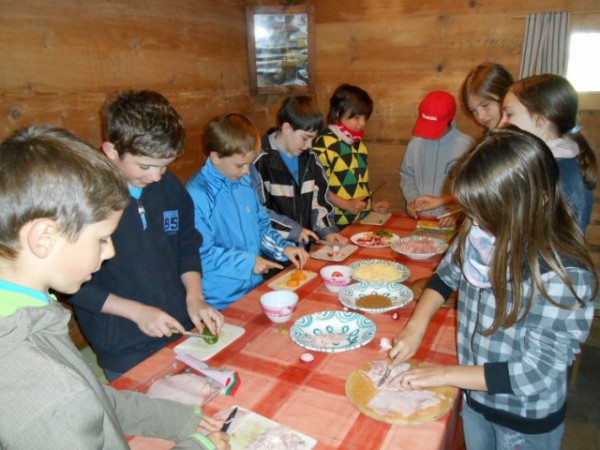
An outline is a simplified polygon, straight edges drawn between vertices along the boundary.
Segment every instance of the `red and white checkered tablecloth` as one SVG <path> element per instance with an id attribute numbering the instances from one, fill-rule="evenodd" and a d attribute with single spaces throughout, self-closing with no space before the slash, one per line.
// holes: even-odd
<path id="1" fill-rule="evenodd" d="M 316 359 L 310 363 L 301 362 L 300 356 L 307 351 L 294 343 L 287 332 L 295 320 L 307 314 L 325 310 L 344 310 L 336 295 L 328 291 L 318 276 L 296 290 L 301 299 L 292 320 L 284 324 L 286 331 L 282 333 L 278 324 L 271 323 L 261 310 L 258 297 L 270 290 L 266 282 L 223 311 L 227 323 L 243 327 L 246 331 L 243 335 L 206 362 L 212 366 L 237 370 L 243 383 L 234 397 L 219 395 L 203 407 L 209 415 L 232 405 L 239 405 L 312 437 L 318 441 L 316 449 L 323 450 L 417 449 L 421 450 L 453 448 L 460 444 L 461 432 L 457 428 L 459 400 L 448 414 L 434 422 L 412 426 L 391 425 L 370 418 L 362 414 L 347 400 L 344 388 L 347 375 L 365 362 L 385 358 L 387 354 L 380 351 L 380 339 L 384 337 L 391 339 L 405 324 L 414 308 L 415 301 L 398 311 L 400 317 L 393 321 L 391 312 L 380 314 L 366 314 L 377 326 L 377 336 L 366 346 L 348 352 L 334 353 L 311 352 Z M 456 364 L 455 329 L 455 309 L 442 307 L 433 318 L 420 349 L 414 358 L 436 364 Z M 155 354 L 112 383 L 115 388 L 144 391 L 155 380 L 169 374 L 181 372 L 185 366 L 177 361 L 172 349 L 180 340 Z M 420 278 L 429 277 L 441 257 L 417 261 L 395 254 L 388 248 L 380 249 L 360 248 L 341 264 L 348 264 L 357 260 L 374 258 L 394 260 L 403 264 L 412 271 L 407 284 Z M 345 229 L 343 234 L 349 237 L 355 233 L 380 229 L 392 232 L 402 237 L 415 231 L 416 221 L 403 215 L 394 215 L 383 227 L 354 225 Z M 159 439 L 133 437 L 130 442 L 132 449 L 169 449 L 173 444 Z M 317 272 L 324 266 L 335 263 L 311 258 L 305 269 Z"/>

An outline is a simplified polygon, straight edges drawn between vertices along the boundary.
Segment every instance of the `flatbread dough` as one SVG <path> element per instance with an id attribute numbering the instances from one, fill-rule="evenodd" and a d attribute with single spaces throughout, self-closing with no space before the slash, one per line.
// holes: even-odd
<path id="1" fill-rule="evenodd" d="M 434 394 L 437 401 L 435 406 L 427 407 L 419 410 L 409 415 L 404 415 L 395 411 L 391 411 L 382 416 L 369 407 L 369 403 L 379 392 L 378 388 L 366 374 L 371 367 L 371 363 L 366 363 L 351 372 L 346 381 L 345 389 L 347 397 L 352 404 L 360 411 L 364 414 L 374 419 L 393 424 L 408 425 L 413 425 L 425 423 L 436 420 L 444 415 L 451 409 L 458 394 L 458 389 L 450 386 L 423 389 L 423 391 L 428 391 Z M 407 362 L 413 367 L 425 364 L 412 360 Z"/>

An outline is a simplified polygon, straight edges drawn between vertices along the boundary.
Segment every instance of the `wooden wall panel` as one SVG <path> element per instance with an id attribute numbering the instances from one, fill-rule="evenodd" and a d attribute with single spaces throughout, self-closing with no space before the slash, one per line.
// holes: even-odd
<path id="1" fill-rule="evenodd" d="M 248 92 L 243 1 L 193 0 L 102 1 L 68 0 L 53 2 L 42 0 L 10 1 L 0 0 L 0 52 L 3 56 L 3 63 L 0 67 L 0 134 L 3 138 L 14 129 L 33 123 L 48 123 L 69 128 L 97 146 L 101 143 L 99 109 L 107 93 L 124 89 L 154 89 L 164 94 L 183 117 L 188 137 L 185 154 L 173 164 L 172 170 L 185 180 L 204 162 L 199 147 L 202 127 L 213 116 L 234 109 L 251 114 L 254 107 Z"/>
<path id="2" fill-rule="evenodd" d="M 0 0 L 0 53 L 4 56 L 0 69 L 0 138 L 16 128 L 31 123 L 51 123 L 72 129 L 97 146 L 101 141 L 98 110 L 107 92 L 129 88 L 157 89 L 169 98 L 183 117 L 188 135 L 185 155 L 173 164 L 173 170 L 185 181 L 204 161 L 199 147 L 202 128 L 208 119 L 223 112 L 236 110 L 248 114 L 262 132 L 274 124 L 276 110 L 284 97 L 280 95 L 249 95 L 247 78 L 245 6 L 255 4 L 284 4 L 285 0 L 179 0 L 172 2 L 161 0 L 64 0 L 59 2 L 43 0 Z M 428 0 L 417 2 L 405 0 L 306 0 L 314 6 L 316 30 L 316 99 L 326 114 L 330 93 L 341 82 L 357 84 L 369 91 L 375 102 L 375 108 L 367 129 L 366 141 L 371 153 L 371 176 L 374 187 L 384 180 L 389 182 L 380 195 L 391 201 L 395 210 L 403 210 L 404 204 L 398 189 L 398 170 L 416 116 L 418 102 L 429 90 L 446 89 L 457 96 L 466 72 L 481 61 L 492 60 L 502 63 L 514 74 L 518 72 L 526 13 L 568 9 L 574 13 L 572 27 L 582 29 L 599 28 L 597 0 L 532 0 L 525 3 L 512 0 Z M 598 113 L 585 111 L 581 113 L 584 130 L 596 148 L 600 148 L 600 120 Z M 461 113 L 456 117 L 459 128 L 477 137 L 482 131 Z"/>

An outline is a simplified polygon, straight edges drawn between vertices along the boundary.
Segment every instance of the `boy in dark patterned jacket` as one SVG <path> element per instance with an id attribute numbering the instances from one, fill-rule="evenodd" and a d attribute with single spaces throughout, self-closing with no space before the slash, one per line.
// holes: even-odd
<path id="1" fill-rule="evenodd" d="M 324 239 L 331 244 L 343 245 L 347 242 L 346 238 L 340 235 L 334 221 L 333 205 L 330 200 L 328 182 L 321 163 L 316 155 L 309 150 L 314 138 L 323 125 L 323 116 L 309 96 L 298 96 L 285 99 L 278 113 L 278 127 L 269 130 L 263 138 L 262 150 L 253 163 L 251 170 L 252 179 L 262 204 L 267 208 L 273 226 L 285 239 L 306 246 L 313 240 Z"/>

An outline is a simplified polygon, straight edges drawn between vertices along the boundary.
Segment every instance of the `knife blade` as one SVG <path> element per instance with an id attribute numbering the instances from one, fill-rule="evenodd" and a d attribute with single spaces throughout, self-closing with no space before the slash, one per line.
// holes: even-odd
<path id="1" fill-rule="evenodd" d="M 180 332 L 176 330 L 171 330 L 172 332 L 176 334 L 180 334 L 185 336 L 201 338 L 206 340 L 207 339 L 214 339 L 214 336 L 209 336 L 198 333 L 187 331 Z"/>
<path id="2" fill-rule="evenodd" d="M 391 373 L 391 366 L 388 365 L 386 370 L 383 376 L 379 381 L 377 384 L 377 387 L 381 387 L 389 377 Z"/>
<path id="3" fill-rule="evenodd" d="M 235 406 L 230 413 L 223 424 L 220 430 L 222 432 L 227 432 L 228 429 L 233 421 L 238 410 L 238 406 Z"/>

